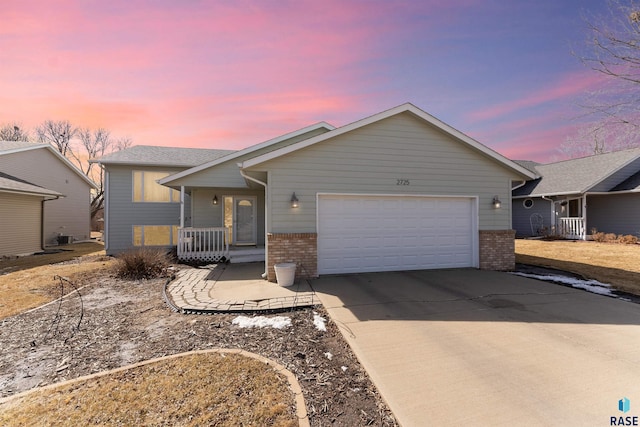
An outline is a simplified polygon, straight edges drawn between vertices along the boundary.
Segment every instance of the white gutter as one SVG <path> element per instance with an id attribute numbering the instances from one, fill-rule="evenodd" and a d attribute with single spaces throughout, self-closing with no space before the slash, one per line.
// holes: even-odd
<path id="1" fill-rule="evenodd" d="M 268 187 L 267 183 L 261 181 L 246 174 L 242 168 L 242 164 L 238 163 L 239 170 L 242 177 L 248 180 L 263 186 L 265 190 L 265 211 L 264 215 L 265 219 L 265 237 L 264 235 L 265 243 L 265 270 L 261 277 L 266 280 L 268 276 L 268 235 L 267 237 L 268 231 L 268 190 L 267 192 Z"/>

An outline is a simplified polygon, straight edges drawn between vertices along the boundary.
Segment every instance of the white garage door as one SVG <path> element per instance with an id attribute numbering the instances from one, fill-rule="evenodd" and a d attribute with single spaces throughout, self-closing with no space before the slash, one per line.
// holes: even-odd
<path id="1" fill-rule="evenodd" d="M 323 274 L 468 267 L 477 266 L 476 257 L 477 235 L 475 199 L 466 197 L 430 197 L 359 195 L 318 195 L 318 273 Z"/>

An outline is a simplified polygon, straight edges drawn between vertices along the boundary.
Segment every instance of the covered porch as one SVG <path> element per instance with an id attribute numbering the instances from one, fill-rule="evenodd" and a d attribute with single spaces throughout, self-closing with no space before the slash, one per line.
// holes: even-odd
<path id="1" fill-rule="evenodd" d="M 260 188 L 215 188 L 181 187 L 181 215 L 177 239 L 177 255 L 179 260 L 195 262 L 233 262 L 231 263 L 265 261 L 264 220 L 264 190 Z"/>
<path id="2" fill-rule="evenodd" d="M 586 200 L 586 195 L 575 197 L 565 197 L 553 201 L 552 206 L 552 214 L 555 219 L 555 234 L 568 239 L 587 240 L 586 213 L 587 209 Z"/>

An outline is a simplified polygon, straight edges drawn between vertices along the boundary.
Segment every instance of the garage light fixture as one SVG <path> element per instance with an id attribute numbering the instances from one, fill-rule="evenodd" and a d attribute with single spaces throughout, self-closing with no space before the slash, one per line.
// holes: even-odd
<path id="1" fill-rule="evenodd" d="M 501 206 L 501 202 L 498 197 L 497 195 L 493 197 L 492 204 L 495 209 L 499 209 Z"/>
<path id="2" fill-rule="evenodd" d="M 299 204 L 299 201 L 297 197 L 296 196 L 295 191 L 292 195 L 291 200 L 291 207 L 294 208 L 298 208 Z"/>
<path id="3" fill-rule="evenodd" d="M 217 195 L 214 195 L 213 199 L 212 200 L 212 204 L 214 205 L 218 205 L 218 200 Z"/>

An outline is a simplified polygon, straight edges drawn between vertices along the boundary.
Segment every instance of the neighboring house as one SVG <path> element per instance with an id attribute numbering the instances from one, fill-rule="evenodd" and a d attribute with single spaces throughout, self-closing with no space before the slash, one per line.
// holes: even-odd
<path id="1" fill-rule="evenodd" d="M 0 172 L 7 174 L 34 185 L 46 188 L 57 193 L 59 197 L 45 202 L 40 250 L 44 246 L 58 244 L 60 235 L 66 241 L 74 241 L 90 239 L 90 204 L 91 190 L 96 188 L 95 184 L 51 145 L 26 142 L 0 141 Z M 3 234 L 0 239 L 5 239 Z"/>
<path id="2" fill-rule="evenodd" d="M 29 254 L 43 250 L 42 231 L 44 205 L 46 201 L 54 200 L 63 195 L 58 192 L 41 187 L 7 174 L 0 172 L 0 257 L 18 255 Z"/>
<path id="3" fill-rule="evenodd" d="M 533 162 L 518 162 L 540 176 L 513 191 L 513 225 L 517 235 L 524 237 L 549 234 L 560 235 L 575 239 L 584 239 L 595 230 L 608 233 L 640 235 L 640 148 L 625 150 L 548 164 L 540 164 Z"/>
<path id="4" fill-rule="evenodd" d="M 297 262 L 297 276 L 315 277 L 321 274 L 462 267 L 507 270 L 514 268 L 514 235 L 511 224 L 511 192 L 513 187 L 536 177 L 534 173 L 502 156 L 411 104 L 405 104 L 339 128 L 321 123 L 237 152 L 227 153 L 205 150 L 198 166 L 182 164 L 181 172 L 170 160 L 190 151 L 186 149 L 164 149 L 167 155 L 150 164 L 144 162 L 146 150 L 163 150 L 158 147 L 135 147 L 97 160 L 107 171 L 106 226 L 107 251 L 112 254 L 136 246 L 177 246 L 178 256 L 184 259 L 217 260 L 222 256 L 234 258 L 246 246 L 263 249 L 268 279 L 275 280 L 274 265 L 283 262 Z M 153 183 L 161 174 L 162 202 L 143 199 L 148 187 L 160 191 Z M 149 178 L 141 175 L 148 170 L 158 172 Z M 206 162 L 205 153 L 213 155 L 213 159 Z"/>

